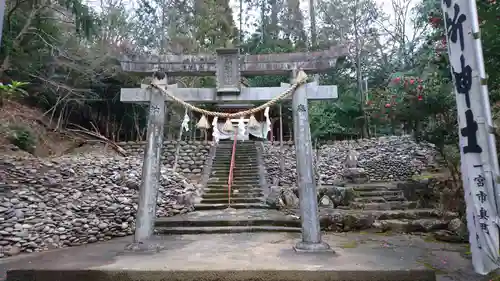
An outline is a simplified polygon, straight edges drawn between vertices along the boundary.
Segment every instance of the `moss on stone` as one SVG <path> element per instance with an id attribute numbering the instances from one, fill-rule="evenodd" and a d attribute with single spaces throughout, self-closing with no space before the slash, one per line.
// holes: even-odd
<path id="1" fill-rule="evenodd" d="M 425 268 L 430 269 L 434 271 L 436 275 L 442 274 L 446 274 L 446 271 L 445 271 L 434 266 L 431 263 L 424 261 L 419 262 L 425 267 Z"/>
<path id="2" fill-rule="evenodd" d="M 435 174 L 427 173 L 423 173 L 419 175 L 416 175 L 412 176 L 412 180 L 417 181 L 424 180 L 432 178 L 436 176 Z"/>
<path id="3" fill-rule="evenodd" d="M 347 242 L 341 245 L 340 247 L 344 249 L 353 248 L 357 248 L 359 244 L 358 243 L 357 241 L 351 241 Z"/>

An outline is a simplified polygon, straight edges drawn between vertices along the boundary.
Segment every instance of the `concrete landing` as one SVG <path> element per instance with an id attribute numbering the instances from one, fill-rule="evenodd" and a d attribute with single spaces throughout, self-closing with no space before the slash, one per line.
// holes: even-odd
<path id="1" fill-rule="evenodd" d="M 394 280 L 431 281 L 435 280 L 434 273 L 438 274 L 437 281 L 473 281 L 486 280 L 472 272 L 470 260 L 462 256 L 467 250 L 464 246 L 429 242 L 414 236 L 385 236 L 369 234 L 328 234 L 323 237 L 335 250 L 337 254 L 297 254 L 291 248 L 300 238 L 300 234 L 290 233 L 241 233 L 243 234 L 162 236 L 155 239 L 166 246 L 166 250 L 150 254 L 125 254 L 121 252 L 130 239 L 118 239 L 108 242 L 0 260 L 0 275 L 7 270 L 13 270 L 8 275 L 8 281 L 90 281 L 140 281 L 181 280 L 185 281 L 206 280 L 237 280 L 321 281 L 326 280 L 361 281 Z"/>
<path id="2" fill-rule="evenodd" d="M 191 234 L 214 233 L 230 233 L 253 232 L 301 232 L 300 218 L 292 215 L 286 215 L 276 210 L 264 209 L 233 209 L 231 210 L 216 210 L 196 211 L 177 216 L 162 218 L 158 218 L 155 223 L 155 231 L 159 234 Z"/>

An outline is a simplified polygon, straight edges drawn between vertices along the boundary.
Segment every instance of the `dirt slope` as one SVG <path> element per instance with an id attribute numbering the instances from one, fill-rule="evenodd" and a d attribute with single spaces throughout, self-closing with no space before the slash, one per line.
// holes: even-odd
<path id="1" fill-rule="evenodd" d="M 17 127 L 25 128 L 34 136 L 35 144 L 33 155 L 39 157 L 58 156 L 73 148 L 78 146 L 82 143 L 82 139 L 63 131 L 54 131 L 56 120 L 52 122 L 46 117 L 40 109 L 31 107 L 15 102 L 5 102 L 3 107 L 0 108 L 0 155 L 9 154 L 30 154 L 19 150 L 15 146 L 11 144 L 10 137 L 13 133 L 12 128 Z"/>

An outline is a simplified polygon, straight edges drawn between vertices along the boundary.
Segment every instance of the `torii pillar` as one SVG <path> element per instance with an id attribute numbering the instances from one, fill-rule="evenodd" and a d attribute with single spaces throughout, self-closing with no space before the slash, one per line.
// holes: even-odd
<path id="1" fill-rule="evenodd" d="M 296 157 L 296 166 L 297 180 L 299 191 L 300 214 L 302 230 L 302 239 L 294 246 L 294 250 L 298 252 L 333 252 L 330 246 L 321 240 L 321 230 L 319 221 L 318 210 L 317 190 L 313 165 L 313 157 L 312 142 L 308 111 L 308 97 L 305 87 L 298 87 L 292 98 L 293 127 Z M 297 74 L 297 69 L 291 73 L 291 83 L 294 84 Z M 282 87 L 290 86 L 290 84 L 282 83 Z"/>

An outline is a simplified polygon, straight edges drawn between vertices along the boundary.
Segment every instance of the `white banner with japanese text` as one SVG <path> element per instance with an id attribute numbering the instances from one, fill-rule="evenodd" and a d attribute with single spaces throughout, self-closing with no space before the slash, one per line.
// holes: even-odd
<path id="1" fill-rule="evenodd" d="M 268 126 L 266 122 L 259 122 L 260 126 L 253 128 L 249 128 L 247 124 L 245 124 L 245 131 L 243 136 L 238 136 L 238 139 L 242 140 L 245 139 L 249 139 L 249 134 L 253 135 L 255 137 L 263 139 L 267 139 L 269 131 Z M 220 132 L 220 139 L 224 140 L 225 139 L 233 139 L 235 135 L 235 132 L 227 132 L 223 130 L 224 124 L 225 123 L 218 123 L 218 128 Z M 234 124 L 234 130 L 238 130 L 238 128 L 237 124 Z"/>
<path id="2" fill-rule="evenodd" d="M 498 213 L 496 203 L 496 186 L 494 177 L 498 172 L 490 156 L 496 157 L 488 142 L 489 134 L 487 127 L 489 104 L 484 97 L 487 93 L 486 86 L 482 85 L 483 80 L 480 74 L 483 68 L 482 53 L 478 36 L 477 11 L 474 0 L 441 0 L 446 30 L 448 50 L 457 105 L 460 145 L 462 178 L 464 189 L 467 211 L 467 222 L 473 267 L 478 274 L 486 274 L 499 267 L 499 246 Z"/>

